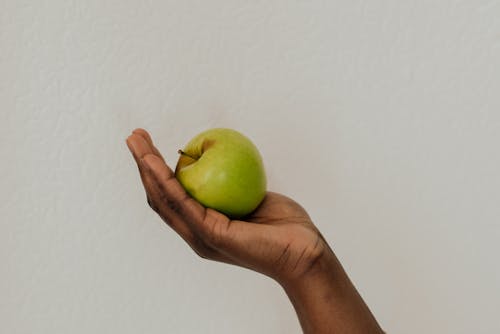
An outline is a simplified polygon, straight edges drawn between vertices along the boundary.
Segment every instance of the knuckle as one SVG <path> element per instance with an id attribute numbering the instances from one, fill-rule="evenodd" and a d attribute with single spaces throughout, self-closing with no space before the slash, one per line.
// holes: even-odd
<path id="1" fill-rule="evenodd" d="M 211 259 L 211 254 L 213 253 L 205 244 L 198 240 L 192 244 L 192 248 L 194 251 L 200 258 L 205 259 Z"/>
<path id="2" fill-rule="evenodd" d="M 178 204 L 174 201 L 166 201 L 167 206 L 173 211 L 177 213 L 181 212 L 180 211 L 180 208 Z"/>
<path id="3" fill-rule="evenodd" d="M 223 236 L 221 232 L 220 225 L 215 221 L 211 223 L 211 224 L 208 228 L 209 232 L 206 236 L 207 240 L 208 241 L 210 245 L 212 245 L 217 248 L 223 247 L 224 242 L 223 240 Z"/>
<path id="4" fill-rule="evenodd" d="M 165 223 L 169 226 L 172 227 L 172 225 L 171 221 L 167 218 L 161 215 L 160 216 Z"/>
<path id="5" fill-rule="evenodd" d="M 154 203 L 150 198 L 151 197 L 147 196 L 147 203 L 152 210 L 156 212 L 158 212 L 158 208 L 157 207 Z"/>
<path id="6" fill-rule="evenodd" d="M 160 201 L 164 204 L 172 211 L 175 213 L 179 214 L 182 212 L 180 212 L 181 210 L 179 205 L 176 201 L 170 200 L 168 198 L 166 194 L 162 192 L 159 196 L 160 196 Z"/>
<path id="7" fill-rule="evenodd" d="M 203 251 L 195 248 L 194 250 L 197 255 L 201 258 L 207 260 L 209 259 L 208 254 L 207 254 Z"/>

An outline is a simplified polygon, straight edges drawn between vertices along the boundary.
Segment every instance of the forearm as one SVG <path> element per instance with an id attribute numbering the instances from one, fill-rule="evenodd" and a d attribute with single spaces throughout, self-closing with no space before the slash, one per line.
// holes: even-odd
<path id="1" fill-rule="evenodd" d="M 292 282 L 281 282 L 295 309 L 303 330 L 305 334 L 358 333 L 366 334 L 375 333 L 384 333 L 343 269 L 340 263 L 332 252 L 328 252 L 319 260 L 314 265 L 303 277 Z"/>

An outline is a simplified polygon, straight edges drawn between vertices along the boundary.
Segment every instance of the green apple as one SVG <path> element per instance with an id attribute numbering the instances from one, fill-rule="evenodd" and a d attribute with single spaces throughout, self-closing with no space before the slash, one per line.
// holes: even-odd
<path id="1" fill-rule="evenodd" d="M 212 208 L 225 214 L 232 218 L 241 218 L 256 209 L 263 199 L 266 193 L 266 176 L 261 156 L 257 148 L 247 137 L 235 130 L 224 128 L 214 128 L 202 132 L 189 141 L 183 150 L 179 150 L 180 156 L 175 171 L 175 176 L 189 194 L 206 207 Z"/>

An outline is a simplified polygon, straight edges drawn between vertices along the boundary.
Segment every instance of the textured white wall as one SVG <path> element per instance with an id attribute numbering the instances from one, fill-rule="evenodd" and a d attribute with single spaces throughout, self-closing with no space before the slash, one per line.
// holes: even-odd
<path id="1" fill-rule="evenodd" d="M 289 195 L 304 205 L 333 247 L 378 319 L 389 333 L 500 333 L 500 268 L 497 257 L 500 252 L 500 1 L 221 1 L 75 1 L 0 0 L 0 146 L 3 159 L 0 169 L 0 333 L 300 333 L 299 325 L 283 291 L 271 280 L 246 270 L 201 260 L 148 209 L 136 169 L 123 141 L 134 126 L 149 129 L 171 165 L 177 161 L 176 150 L 199 131 L 215 126 L 231 127 L 246 133 L 262 149 L 272 189 Z"/>

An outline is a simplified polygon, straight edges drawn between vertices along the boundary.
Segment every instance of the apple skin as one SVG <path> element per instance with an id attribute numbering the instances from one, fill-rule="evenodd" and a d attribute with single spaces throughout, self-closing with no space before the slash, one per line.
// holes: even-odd
<path id="1" fill-rule="evenodd" d="M 188 194 L 205 206 L 221 212 L 232 218 L 241 218 L 255 210 L 265 197 L 267 182 L 261 155 L 256 147 L 247 137 L 235 130 L 224 128 L 213 128 L 200 133 L 190 140 L 183 150 L 179 150 L 180 156 L 175 169 L 175 175 Z"/>

